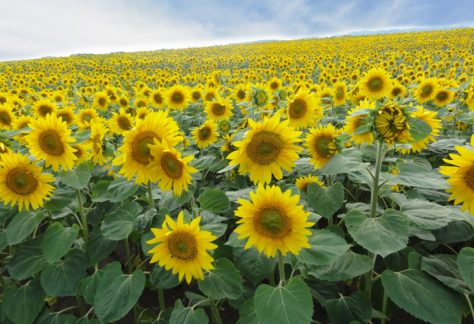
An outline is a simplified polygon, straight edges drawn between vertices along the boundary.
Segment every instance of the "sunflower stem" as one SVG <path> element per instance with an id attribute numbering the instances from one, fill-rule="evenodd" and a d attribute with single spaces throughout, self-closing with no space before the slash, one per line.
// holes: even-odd
<path id="1" fill-rule="evenodd" d="M 159 302 L 160 312 L 162 312 L 166 310 L 165 298 L 164 291 L 163 289 L 159 288 L 158 290 L 158 294 Z"/>
<path id="2" fill-rule="evenodd" d="M 149 204 L 151 209 L 154 209 L 155 207 L 154 199 L 153 199 L 151 183 L 152 182 L 148 181 L 147 190 L 148 188 Z"/>
<path id="3" fill-rule="evenodd" d="M 382 312 L 384 316 L 381 320 L 381 324 L 385 324 L 387 313 L 386 315 L 387 307 L 388 298 L 385 288 L 384 290 L 382 304 Z"/>
<path id="4" fill-rule="evenodd" d="M 88 226 L 87 219 L 85 211 L 83 204 L 81 193 L 79 189 L 76 189 L 77 201 L 78 201 L 79 209 L 81 217 L 82 228 L 83 232 L 84 240 L 86 243 L 88 240 Z"/>
<path id="5" fill-rule="evenodd" d="M 130 248 L 128 238 L 126 238 L 124 239 L 124 243 L 126 258 L 126 262 L 127 270 L 129 274 L 132 272 L 130 260 L 131 258 Z"/>
<path id="6" fill-rule="evenodd" d="M 211 312 L 213 315 L 213 319 L 215 324 L 222 324 L 222 321 L 220 316 L 219 311 L 215 302 L 213 299 L 210 299 L 210 304 Z"/>
<path id="7" fill-rule="evenodd" d="M 278 265 L 280 280 L 280 284 L 285 284 L 286 277 L 285 275 L 284 262 L 284 258 L 281 252 L 279 251 L 277 252 L 278 260 Z"/>
<path id="8" fill-rule="evenodd" d="M 470 310 L 471 316 L 474 320 L 474 309 L 472 303 L 470 299 L 469 294 L 465 293 L 464 295 L 468 304 Z"/>

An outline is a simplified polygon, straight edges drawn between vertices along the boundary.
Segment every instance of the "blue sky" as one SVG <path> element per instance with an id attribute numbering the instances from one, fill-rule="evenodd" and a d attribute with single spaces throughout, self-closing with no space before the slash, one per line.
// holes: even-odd
<path id="1" fill-rule="evenodd" d="M 88 53 L 104 53 L 118 51 L 130 51 L 215 45 L 239 42 L 274 39 L 291 39 L 307 37 L 322 37 L 352 33 L 360 31 L 379 31 L 395 29 L 444 28 L 463 26 L 474 26 L 474 1 L 470 0 L 345 0 L 263 0 L 259 1 L 243 0 L 211 1 L 174 0 L 0 0 L 0 60 L 5 60 Z"/>

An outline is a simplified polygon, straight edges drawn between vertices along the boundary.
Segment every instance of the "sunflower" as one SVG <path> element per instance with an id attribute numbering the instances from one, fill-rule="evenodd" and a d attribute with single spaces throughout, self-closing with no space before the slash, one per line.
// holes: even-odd
<path id="1" fill-rule="evenodd" d="M 356 144 L 361 144 L 365 143 L 369 144 L 373 143 L 374 138 L 373 134 L 369 129 L 366 133 L 356 134 L 356 130 L 367 123 L 368 113 L 360 113 L 366 109 L 375 109 L 376 106 L 374 101 L 363 100 L 359 102 L 358 106 L 348 111 L 344 128 L 344 132 L 351 135 L 351 140 Z"/>
<path id="2" fill-rule="evenodd" d="M 153 173 L 150 167 L 150 163 L 153 159 L 150 150 L 149 145 L 153 144 L 155 139 L 166 142 L 168 146 L 173 147 L 177 144 L 182 141 L 182 136 L 176 122 L 163 110 L 158 112 L 151 112 L 142 120 L 137 120 L 136 126 L 129 131 L 123 133 L 124 139 L 123 144 L 118 148 L 119 154 L 114 160 L 112 164 L 121 166 L 119 173 L 123 175 L 130 180 L 136 175 L 135 183 L 144 184 L 156 180 L 157 175 Z"/>
<path id="3" fill-rule="evenodd" d="M 31 163 L 27 157 L 17 153 L 9 152 L 1 155 L 0 168 L 0 198 L 4 204 L 18 205 L 20 211 L 24 209 L 29 210 L 31 208 L 36 209 L 42 207 L 45 201 L 50 198 L 54 187 L 48 183 L 54 182 L 54 176 L 48 173 L 42 173 L 42 168 Z"/>
<path id="4" fill-rule="evenodd" d="M 441 120 L 436 118 L 436 112 L 424 109 L 422 106 L 417 106 L 418 110 L 412 113 L 411 114 L 412 118 L 419 119 L 427 123 L 431 128 L 431 132 L 425 137 L 416 141 L 416 142 L 411 143 L 411 148 L 401 148 L 396 150 L 403 154 L 407 154 L 411 152 L 418 153 L 425 149 L 428 145 L 430 143 L 436 140 L 435 137 L 439 136 L 441 128 Z"/>
<path id="5" fill-rule="evenodd" d="M 242 175 L 248 173 L 252 182 L 257 183 L 268 183 L 272 180 L 272 175 L 279 180 L 284 176 L 282 170 L 291 171 L 294 166 L 301 148 L 298 144 L 301 133 L 288 126 L 289 120 L 281 121 L 278 113 L 270 118 L 264 118 L 262 122 L 256 122 L 250 119 L 248 121 L 250 129 L 247 132 L 244 139 L 233 144 L 238 149 L 227 156 L 231 165 L 239 165 L 239 173 Z"/>
<path id="6" fill-rule="evenodd" d="M 224 142 L 221 147 L 221 151 L 224 152 L 232 152 L 236 149 L 233 144 L 232 142 L 233 140 L 234 134 L 226 134 L 224 138 Z"/>
<path id="7" fill-rule="evenodd" d="M 411 139 L 410 132 L 409 134 L 410 127 L 407 114 L 403 106 L 400 106 L 394 103 L 388 103 L 379 108 L 375 115 L 374 122 L 374 127 L 378 137 L 382 138 L 384 141 L 390 144 L 399 143 L 405 143 Z"/>
<path id="8" fill-rule="evenodd" d="M 205 277 L 203 271 L 209 271 L 215 268 L 212 264 L 214 260 L 208 251 L 216 249 L 218 246 L 212 243 L 216 238 L 211 232 L 200 230 L 200 217 L 194 218 L 190 224 L 185 224 L 183 210 L 179 213 L 176 223 L 168 214 L 161 228 L 151 228 L 155 238 L 147 241 L 147 244 L 157 244 L 148 253 L 152 255 L 150 263 L 158 263 L 167 270 L 172 270 L 172 274 L 178 274 L 180 282 L 184 276 L 188 285 L 193 278 L 201 280 Z"/>
<path id="9" fill-rule="evenodd" d="M 73 125 L 76 119 L 74 111 L 72 107 L 66 107 L 68 108 L 63 108 L 56 111 L 56 116 L 66 123 L 69 126 Z"/>
<path id="10" fill-rule="evenodd" d="M 346 102 L 348 98 L 347 93 L 347 87 L 345 83 L 343 82 L 338 82 L 334 85 L 333 89 L 333 93 L 334 95 L 333 99 L 334 105 L 338 106 L 342 105 Z"/>
<path id="11" fill-rule="evenodd" d="M 315 224 L 308 221 L 309 212 L 304 211 L 303 206 L 299 204 L 300 199 L 299 195 L 291 195 L 291 190 L 288 190 L 283 193 L 279 187 L 275 186 L 264 187 L 259 185 L 256 192 L 250 192 L 250 201 L 242 199 L 238 199 L 239 206 L 235 212 L 235 216 L 241 218 L 237 221 L 238 227 L 234 230 L 238 235 L 238 239 L 248 239 L 245 245 L 245 248 L 255 247 L 259 252 L 264 254 L 269 257 L 274 257 L 278 251 L 284 255 L 289 252 L 297 256 L 301 249 L 310 247 L 308 238 L 311 232 L 307 229 Z"/>
<path id="12" fill-rule="evenodd" d="M 304 90 L 300 90 L 288 103 L 287 112 L 290 127 L 300 128 L 304 128 L 311 125 L 315 122 L 321 119 L 323 115 L 322 109 L 319 104 L 318 99 L 315 94 Z"/>
<path id="13" fill-rule="evenodd" d="M 232 110 L 232 105 L 230 101 L 226 99 L 219 99 L 219 100 L 207 102 L 205 106 L 205 111 L 207 115 L 208 119 L 218 121 L 223 120 L 227 120 L 233 115 Z"/>
<path id="14" fill-rule="evenodd" d="M 451 194 L 448 200 L 454 200 L 454 204 L 462 204 L 461 209 L 463 210 L 467 210 L 474 216 L 474 135 L 472 135 L 470 142 L 471 146 L 470 148 L 459 146 L 455 147 L 459 154 L 450 154 L 450 159 L 443 159 L 447 163 L 452 165 L 450 166 L 440 166 L 440 173 L 448 177 L 447 181 L 450 187 L 446 191 Z"/>
<path id="15" fill-rule="evenodd" d="M 86 108 L 88 109 L 82 109 L 79 111 L 78 120 L 77 118 L 79 128 L 84 130 L 85 129 L 89 129 L 91 125 L 92 122 L 98 118 L 98 115 L 96 110 L 91 108 Z"/>
<path id="16" fill-rule="evenodd" d="M 366 75 L 362 78 L 358 84 L 359 85 L 360 93 L 367 97 L 370 97 L 375 99 L 379 99 L 389 95 L 392 87 L 392 84 L 390 80 L 390 76 L 382 69 L 376 68 L 368 71 Z"/>
<path id="17" fill-rule="evenodd" d="M 137 109 L 135 117 L 140 120 L 142 120 L 151 112 L 148 108 L 144 107 Z"/>
<path id="18" fill-rule="evenodd" d="M 195 103 L 202 99 L 202 89 L 200 87 L 196 87 L 191 90 L 191 94 L 192 102 Z"/>
<path id="19" fill-rule="evenodd" d="M 38 117 L 44 118 L 45 117 L 49 114 L 50 114 L 54 113 L 57 109 L 57 108 L 56 104 L 46 99 L 42 99 L 35 103 L 34 107 L 33 107 L 35 115 Z"/>
<path id="20" fill-rule="evenodd" d="M 251 98 L 249 94 L 249 90 L 247 86 L 243 85 L 238 85 L 233 89 L 232 96 L 236 103 L 247 102 L 251 100 Z"/>
<path id="21" fill-rule="evenodd" d="M 217 125 L 214 121 L 210 120 L 209 120 L 199 127 L 193 130 L 192 134 L 195 140 L 197 146 L 201 149 L 205 148 L 212 144 L 216 142 L 217 138 Z"/>
<path id="22" fill-rule="evenodd" d="M 120 135 L 127 131 L 131 130 L 133 127 L 133 119 L 131 115 L 126 112 L 123 108 L 120 108 L 119 112 L 113 113 L 109 123 L 111 132 L 114 134 L 118 134 Z"/>
<path id="23" fill-rule="evenodd" d="M 166 102 L 169 109 L 174 110 L 184 110 L 189 104 L 191 100 L 191 96 L 188 88 L 181 85 L 175 85 L 169 89 L 166 93 Z"/>
<path id="24" fill-rule="evenodd" d="M 399 81 L 395 79 L 396 80 L 392 80 L 392 84 L 393 86 L 390 93 L 390 98 L 394 99 L 396 98 L 403 97 L 406 91 L 406 89 Z"/>
<path id="25" fill-rule="evenodd" d="M 415 91 L 414 95 L 416 99 L 419 103 L 423 103 L 428 101 L 434 98 L 435 94 L 438 90 L 438 86 L 437 82 L 435 78 L 429 78 L 427 79 L 423 79 L 420 83 Z"/>
<path id="26" fill-rule="evenodd" d="M 54 115 L 48 114 L 45 118 L 33 120 L 29 125 L 31 129 L 31 132 L 25 136 L 25 139 L 32 155 L 33 155 L 38 159 L 44 159 L 46 168 L 47 167 L 51 166 L 54 171 L 58 171 L 60 167 L 68 171 L 74 167 L 74 162 L 77 158 L 74 154 L 74 150 L 70 144 L 76 141 L 71 135 L 71 130 L 68 128 L 66 123 Z"/>
<path id="27" fill-rule="evenodd" d="M 447 89 L 437 89 L 435 92 L 433 100 L 435 105 L 439 107 L 441 107 L 445 106 L 449 104 L 453 101 L 454 97 L 454 92 Z"/>
<path id="28" fill-rule="evenodd" d="M 317 127 L 310 130 L 305 139 L 305 144 L 309 151 L 312 157 L 311 161 L 313 162 L 316 168 L 321 168 L 337 153 L 338 149 L 336 142 L 336 139 L 339 133 L 339 131 L 331 124 L 324 126 L 321 125 Z"/>
<path id="29" fill-rule="evenodd" d="M 262 85 L 261 87 L 254 88 L 252 92 L 252 100 L 255 105 L 262 108 L 265 108 L 270 105 L 272 97 L 271 92 L 266 86 Z"/>
<path id="30" fill-rule="evenodd" d="M 307 188 L 311 183 L 315 183 L 319 186 L 321 187 L 325 187 L 325 184 L 316 176 L 311 175 L 307 175 L 307 176 L 298 177 L 295 181 L 295 185 L 297 186 L 299 190 L 303 192 L 307 192 Z"/>
<path id="31" fill-rule="evenodd" d="M 180 152 L 174 148 L 170 148 L 165 141 L 160 142 L 155 139 L 154 145 L 149 145 L 150 151 L 154 159 L 151 164 L 152 171 L 157 174 L 157 177 L 161 190 L 166 191 L 173 190 L 174 196 L 180 196 L 183 191 L 187 191 L 188 186 L 191 182 L 191 174 L 197 172 L 197 170 L 187 164 L 193 160 L 193 156 L 182 157 Z"/>
<path id="32" fill-rule="evenodd" d="M 109 97 L 107 93 L 108 92 L 97 92 L 94 97 L 94 106 L 103 111 L 107 110 L 109 103 Z"/>
<path id="33" fill-rule="evenodd" d="M 86 143 L 82 144 L 77 144 L 72 146 L 75 151 L 74 154 L 75 155 L 77 159 L 75 162 L 76 165 L 78 165 L 82 163 L 82 162 L 89 161 L 91 157 L 91 153 L 88 151 L 88 147 Z"/>
<path id="34" fill-rule="evenodd" d="M 13 125 L 15 118 L 15 116 L 13 112 L 13 108 L 10 104 L 6 103 L 4 104 L 0 104 L 0 129 L 11 129 Z"/>
<path id="35" fill-rule="evenodd" d="M 150 95 L 150 101 L 153 107 L 160 108 L 162 108 L 164 105 L 164 95 L 162 90 L 160 89 L 155 89 L 157 90 L 152 91 Z"/>
<path id="36" fill-rule="evenodd" d="M 92 161 L 99 165 L 103 165 L 107 161 L 104 155 L 104 139 L 107 132 L 107 129 L 105 125 L 105 122 L 100 119 L 96 119 L 91 123 L 90 128 L 91 132 L 90 137 L 85 143 L 85 147 L 92 152 Z"/>
<path id="37" fill-rule="evenodd" d="M 279 90 L 282 86 L 282 81 L 279 79 L 275 77 L 272 77 L 268 82 L 268 86 L 270 89 L 270 90 L 274 92 L 275 91 Z"/>

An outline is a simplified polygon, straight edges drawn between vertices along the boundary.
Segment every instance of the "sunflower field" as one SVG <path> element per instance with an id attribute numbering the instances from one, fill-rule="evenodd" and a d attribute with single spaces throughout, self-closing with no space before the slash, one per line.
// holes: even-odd
<path id="1" fill-rule="evenodd" d="M 439 31 L 266 42 L 177 50 L 75 56 L 0 63 L 0 323 L 42 323 L 237 323 L 241 324 L 372 323 L 471 323 L 474 319 L 474 135 L 474 28 Z"/>

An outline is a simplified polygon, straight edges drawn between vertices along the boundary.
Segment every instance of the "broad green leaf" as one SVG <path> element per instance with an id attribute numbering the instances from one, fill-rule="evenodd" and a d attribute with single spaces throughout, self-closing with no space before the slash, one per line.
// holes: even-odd
<path id="1" fill-rule="evenodd" d="M 89 239 L 86 243 L 86 251 L 88 258 L 89 266 L 93 266 L 101 261 L 111 254 L 115 249 L 117 245 L 117 241 L 107 239 L 103 236 L 101 232 L 97 232 L 92 234 Z"/>
<path id="2" fill-rule="evenodd" d="M 53 191 L 51 199 L 45 202 L 44 206 L 46 210 L 53 212 L 61 211 L 63 209 L 69 206 L 72 202 L 76 200 L 76 191 L 68 186 L 63 188 L 58 188 Z"/>
<path id="3" fill-rule="evenodd" d="M 384 289 L 390 299 L 401 308 L 418 318 L 431 323 L 444 323 L 448 324 L 457 323 L 461 323 L 462 312 L 463 306 L 458 296 L 451 290 L 428 275 L 418 270 L 409 269 L 399 272 L 394 272 L 390 270 L 386 270 L 382 273 L 381 278 Z"/>
<path id="4" fill-rule="evenodd" d="M 342 183 L 338 182 L 328 187 L 320 187 L 318 184 L 314 183 L 309 184 L 307 191 L 307 197 L 308 203 L 315 212 L 321 215 L 326 218 L 332 217 L 336 211 L 342 207 L 344 199 L 344 187 Z"/>
<path id="5" fill-rule="evenodd" d="M 54 263 L 66 254 L 74 241 L 77 237 L 79 230 L 78 226 L 74 224 L 72 227 L 63 227 L 61 223 L 56 222 L 49 225 L 43 237 L 41 244 L 43 254 L 46 260 L 50 263 Z"/>
<path id="6" fill-rule="evenodd" d="M 205 274 L 204 280 L 198 282 L 199 289 L 207 296 L 216 300 L 225 298 L 232 299 L 236 299 L 240 297 L 243 291 L 240 275 L 232 262 L 224 257 L 219 259 L 215 260 L 213 270 Z"/>
<path id="7" fill-rule="evenodd" d="M 393 176 L 393 183 L 389 184 L 398 184 L 416 188 L 437 189 L 445 189 L 448 187 L 446 182 L 444 178 L 438 173 L 432 170 L 428 170 L 422 166 L 415 164 L 406 162 L 404 163 L 396 163 L 399 170 L 399 174 Z"/>
<path id="8" fill-rule="evenodd" d="M 105 217 L 103 222 L 101 226 L 101 230 L 105 238 L 111 240 L 116 241 L 124 239 L 128 237 L 133 230 L 135 220 L 138 214 L 141 210 L 141 207 L 135 202 L 126 205 L 120 208 L 114 212 L 108 213 Z"/>
<path id="9" fill-rule="evenodd" d="M 162 197 L 159 206 L 160 210 L 161 208 L 165 208 L 167 209 L 171 212 L 189 202 L 194 195 L 195 188 L 191 187 L 190 187 L 188 191 L 182 193 L 179 197 L 175 197 L 171 191 L 162 193 Z"/>
<path id="10" fill-rule="evenodd" d="M 469 287 L 472 293 L 474 293 L 474 248 L 468 247 L 464 247 L 459 253 L 457 257 L 457 264 L 461 275 L 464 280 Z"/>
<path id="11" fill-rule="evenodd" d="M 344 324 L 349 323 L 352 321 L 358 321 L 362 323 L 366 323 L 369 322 L 372 316 L 372 307 L 370 302 L 364 293 L 358 291 L 350 296 L 341 296 L 338 298 L 329 300 L 323 305 L 333 324 Z"/>
<path id="12" fill-rule="evenodd" d="M 254 300 L 254 296 L 244 302 L 241 306 L 239 310 L 239 318 L 236 324 L 259 324 L 255 310 Z"/>
<path id="13" fill-rule="evenodd" d="M 235 266 L 241 271 L 243 276 L 247 279 L 255 286 L 270 275 L 275 268 L 276 264 L 276 260 L 273 258 L 269 258 L 262 254 L 258 252 L 255 248 L 246 249 L 238 247 L 233 247 L 233 253 Z"/>
<path id="14" fill-rule="evenodd" d="M 230 204 L 229 200 L 225 194 L 221 191 L 217 189 L 209 189 L 200 194 L 199 199 L 200 206 L 201 208 L 213 213 L 221 213 L 226 211 L 230 208 Z"/>
<path id="15" fill-rule="evenodd" d="M 184 307 L 180 299 L 177 299 L 176 301 L 170 317 L 169 324 L 207 324 L 209 321 L 208 317 L 206 313 L 202 308 Z"/>
<path id="16" fill-rule="evenodd" d="M 21 245 L 15 253 L 10 261 L 7 266 L 8 271 L 13 279 L 18 280 L 23 280 L 28 278 L 32 276 L 42 270 L 47 263 L 42 253 L 41 245 L 41 241 L 42 237 L 38 237 L 34 239 L 26 242 Z"/>
<path id="17" fill-rule="evenodd" d="M 422 257 L 421 262 L 421 270 L 429 274 L 434 277 L 447 286 L 459 292 L 463 293 L 469 293 L 469 288 L 463 280 L 459 271 L 457 267 L 456 261 L 456 257 L 454 255 L 444 254 L 438 254 L 432 255 L 426 257 Z"/>
<path id="18" fill-rule="evenodd" d="M 294 277 L 284 286 L 273 287 L 262 283 L 257 289 L 255 293 L 254 300 L 255 311 L 260 324 L 292 324 L 296 323 L 301 324 L 311 323 L 313 312 L 313 306 L 312 297 L 310 289 L 300 277 Z"/>
<path id="19" fill-rule="evenodd" d="M 297 257 L 303 263 L 315 265 L 326 265 L 343 255 L 351 246 L 340 236 L 328 230 L 313 230 L 312 234 L 309 238 L 310 248 L 302 249 Z"/>
<path id="20" fill-rule="evenodd" d="M 79 292 L 83 297 L 86 303 L 93 305 L 96 292 L 100 282 L 103 276 L 104 271 L 109 267 L 107 266 L 102 269 L 97 269 L 92 275 L 82 279 L 79 285 Z M 122 274 L 121 273 L 119 268 L 119 270 L 118 275 Z"/>
<path id="21" fill-rule="evenodd" d="M 321 266 L 313 266 L 308 273 L 321 280 L 334 281 L 348 280 L 361 275 L 371 270 L 373 266 L 373 261 L 368 256 L 357 254 L 351 251 L 349 251 L 344 254 L 327 265 Z"/>
<path id="22" fill-rule="evenodd" d="M 228 218 L 223 217 L 204 210 L 200 214 L 201 218 L 200 225 L 201 229 L 204 230 L 211 232 L 214 236 L 219 237 L 226 233 L 227 225 L 228 224 L 224 223 L 227 219 Z"/>
<path id="23" fill-rule="evenodd" d="M 453 211 L 443 206 L 430 202 L 422 200 L 416 199 L 414 200 L 408 200 L 401 204 L 401 212 L 407 216 L 410 222 L 411 222 L 420 228 L 428 230 L 432 230 L 442 228 L 449 224 L 449 223 L 455 219 L 452 215 Z"/>
<path id="24" fill-rule="evenodd" d="M 75 189 L 81 189 L 87 186 L 91 178 L 91 171 L 90 167 L 88 163 L 83 163 L 78 166 L 72 170 L 66 171 L 61 170 L 59 173 L 59 177 L 62 183 L 66 184 L 66 185 Z"/>
<path id="25" fill-rule="evenodd" d="M 337 154 L 330 159 L 320 171 L 320 175 L 332 175 L 344 173 L 348 173 L 356 171 L 363 170 L 370 164 L 362 161 L 362 151 L 352 148 L 351 149 L 347 149 Z"/>
<path id="26" fill-rule="evenodd" d="M 105 180 L 101 180 L 94 185 L 92 189 L 92 195 L 93 193 L 92 201 L 97 202 L 102 202 L 109 201 L 115 203 L 123 201 L 131 196 L 136 193 L 139 187 L 135 183 L 131 181 L 126 180 L 125 178 L 120 177 L 112 181 Z"/>
<path id="27" fill-rule="evenodd" d="M 145 286 L 145 276 L 141 270 L 137 270 L 132 274 L 123 274 L 121 271 L 119 262 L 113 262 L 111 266 L 105 270 L 103 276 L 100 281 L 94 300 L 94 306 L 97 316 L 101 321 L 108 322 L 116 321 L 124 317 L 132 308 L 137 302 Z"/>
<path id="28" fill-rule="evenodd" d="M 2 303 L 2 308 L 9 319 L 15 323 L 27 324 L 31 324 L 40 313 L 44 306 L 44 300 L 45 294 L 38 280 L 32 280 L 19 287 L 12 287 L 10 286 L 4 287 L 4 293 Z"/>
<path id="29" fill-rule="evenodd" d="M 80 280 L 86 275 L 87 261 L 85 253 L 81 250 L 77 249 L 73 249 L 66 255 L 65 259 L 45 267 L 45 268 L 41 273 L 41 285 L 49 296 L 75 296 Z"/>
<path id="30" fill-rule="evenodd" d="M 431 134 L 432 130 L 430 125 L 426 122 L 418 118 L 411 118 L 409 119 L 410 129 L 410 134 L 413 139 L 412 142 L 417 142 L 425 138 Z"/>
<path id="31" fill-rule="evenodd" d="M 36 319 L 35 324 L 77 324 L 78 319 L 73 315 L 69 314 L 65 314 L 60 312 L 51 312 L 48 310 L 46 310 L 42 312 L 40 316 Z"/>
<path id="32" fill-rule="evenodd" d="M 380 217 L 371 218 L 366 216 L 361 212 L 357 210 L 352 210 L 348 212 L 344 218 L 344 221 L 349 233 L 353 239 L 363 247 L 373 253 L 385 257 L 390 254 L 398 251 L 406 247 L 408 243 L 409 228 L 406 216 L 400 212 L 392 209 L 386 209 Z"/>
<path id="33" fill-rule="evenodd" d="M 6 230 L 6 236 L 8 244 L 11 245 L 17 244 L 21 242 L 30 235 L 39 224 L 46 218 L 46 214 L 42 212 L 18 212 L 10 222 Z"/>
<path id="34" fill-rule="evenodd" d="M 180 282 L 177 275 L 172 274 L 172 272 L 165 269 L 159 266 L 160 265 L 155 265 L 152 270 L 150 274 L 150 284 L 154 287 L 158 289 L 170 289 L 174 288 L 178 286 Z"/>

